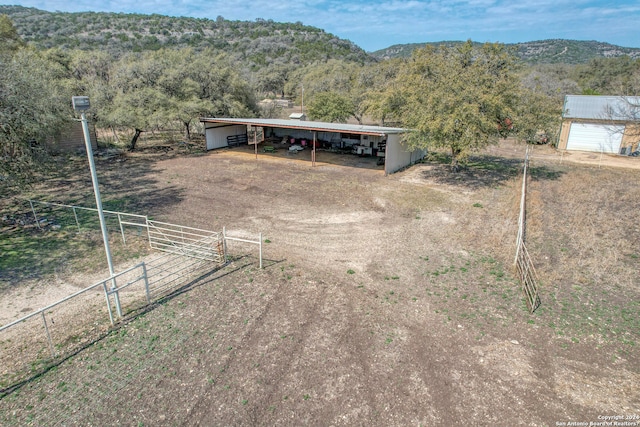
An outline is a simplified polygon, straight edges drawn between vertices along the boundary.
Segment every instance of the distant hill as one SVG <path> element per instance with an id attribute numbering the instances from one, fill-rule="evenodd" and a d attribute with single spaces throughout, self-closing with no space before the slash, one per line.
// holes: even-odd
<path id="1" fill-rule="evenodd" d="M 107 50 L 117 56 L 123 53 L 173 48 L 191 47 L 197 50 L 211 48 L 228 53 L 243 63 L 245 69 L 255 71 L 265 66 L 284 65 L 296 67 L 314 62 L 335 59 L 365 63 L 397 57 L 409 57 L 412 51 L 427 44 L 453 46 L 464 42 L 460 41 L 447 41 L 393 45 L 388 48 L 368 53 L 350 41 L 338 37 L 318 28 L 297 23 L 280 23 L 270 20 L 230 21 L 218 16 L 215 20 L 183 17 L 172 17 L 156 14 L 149 15 L 137 14 L 85 12 L 73 13 L 49 12 L 33 8 L 0 5 L 0 13 L 10 17 L 22 39 L 38 48 L 95 49 Z M 635 59 L 640 58 L 640 48 L 627 48 L 601 42 L 554 39 L 511 44 L 522 59 L 531 64 L 558 63 L 574 64 L 585 63 L 594 58 L 628 56 Z"/>
<path id="2" fill-rule="evenodd" d="M 298 23 L 278 23 L 270 20 L 242 21 L 230 21 L 218 16 L 216 20 L 157 15 L 84 12 L 75 13 L 49 12 L 33 8 L 0 5 L 0 14 L 9 15 L 22 39 L 39 48 L 84 49 L 102 49 L 117 55 L 125 52 L 155 50 L 162 48 L 180 48 L 191 47 L 197 50 L 212 48 L 226 52 L 244 61 L 249 68 L 256 69 L 266 65 L 283 64 L 302 64 L 334 58 L 363 63 L 375 61 L 364 50 L 347 40 L 341 39 L 320 29 Z"/>
<path id="3" fill-rule="evenodd" d="M 582 41 L 558 39 L 546 40 L 512 44 L 506 44 L 514 47 L 519 57 L 529 64 L 544 64 L 557 63 L 576 64 L 585 63 L 594 58 L 629 56 L 634 59 L 640 59 L 640 48 L 629 48 L 596 41 Z M 428 44 L 453 46 L 463 43 L 462 41 L 441 41 L 443 42 L 418 43 L 394 45 L 385 49 L 380 50 L 370 53 L 379 60 L 401 57 L 409 57 L 412 51 Z"/>

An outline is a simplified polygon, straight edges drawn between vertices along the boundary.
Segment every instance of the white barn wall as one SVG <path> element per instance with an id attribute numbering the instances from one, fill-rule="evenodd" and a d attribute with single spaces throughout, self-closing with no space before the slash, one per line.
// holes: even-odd
<path id="1" fill-rule="evenodd" d="M 247 133 L 247 127 L 244 125 L 224 125 L 222 126 L 210 126 L 205 129 L 206 146 L 207 150 L 211 150 L 228 146 L 227 139 L 228 136 L 243 135 Z"/>
<path id="2" fill-rule="evenodd" d="M 420 160 L 425 156 L 427 150 L 420 150 L 408 151 L 401 141 L 401 135 L 397 134 L 390 134 L 387 140 L 385 166 L 385 174 L 391 174 Z"/>

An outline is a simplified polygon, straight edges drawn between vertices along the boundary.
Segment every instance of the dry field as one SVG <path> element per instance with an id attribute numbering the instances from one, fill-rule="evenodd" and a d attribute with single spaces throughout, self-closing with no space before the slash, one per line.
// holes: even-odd
<path id="1" fill-rule="evenodd" d="M 150 311 L 127 320 L 83 351 L 0 398 L 0 425 L 224 425 L 366 425 L 397 426 L 514 425 L 554 426 L 570 422 L 599 422 L 610 416 L 640 417 L 640 221 L 640 168 L 611 166 L 596 157 L 595 163 L 570 163 L 546 147 L 536 147 L 531 167 L 527 243 L 537 269 L 542 305 L 532 316 L 528 313 L 512 271 L 523 147 L 506 143 L 475 156 L 460 174 L 450 174 L 440 155 L 386 178 L 372 159 L 318 153 L 318 165 L 312 168 L 303 153 L 254 154 L 240 149 L 205 152 L 146 150 L 97 162 L 103 198 L 125 212 L 153 215 L 154 219 L 196 227 L 264 236 L 265 268 L 259 271 L 252 248 L 231 247 L 236 256 L 230 264 L 157 303 Z M 32 191 L 50 200 L 90 205 L 92 194 L 84 163 L 79 160 L 60 176 Z M 17 266 L 3 273 L 0 289 L 4 297 L 50 276 L 29 274 Z M 79 276 L 98 275 L 69 255 L 55 272 L 57 286 L 75 286 Z M 12 244 L 5 238 L 3 251 Z"/>

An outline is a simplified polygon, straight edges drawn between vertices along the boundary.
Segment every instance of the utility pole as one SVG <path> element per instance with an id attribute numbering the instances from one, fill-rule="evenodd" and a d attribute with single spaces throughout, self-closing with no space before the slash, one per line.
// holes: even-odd
<path id="1" fill-rule="evenodd" d="M 87 119 L 85 113 L 90 107 L 90 102 L 88 97 L 84 96 L 73 96 L 72 101 L 73 107 L 75 111 L 80 113 L 84 136 L 86 149 L 89 163 L 93 186 L 103 239 L 105 251 L 107 259 L 109 271 L 112 283 L 111 290 L 115 297 L 116 307 L 118 315 L 122 317 L 122 314 L 115 277 L 115 272 L 111 255 L 107 231 L 101 199 L 96 171 Z"/>

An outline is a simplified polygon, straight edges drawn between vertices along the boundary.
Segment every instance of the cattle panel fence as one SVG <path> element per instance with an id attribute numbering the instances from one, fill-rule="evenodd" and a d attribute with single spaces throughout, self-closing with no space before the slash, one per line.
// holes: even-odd
<path id="1" fill-rule="evenodd" d="M 257 241 L 251 238 L 226 236 L 226 228 L 221 233 L 151 220 L 146 216 L 112 211 L 104 211 L 111 219 L 111 230 L 116 226 L 125 245 L 130 234 L 125 233 L 125 228 L 138 229 L 136 236 L 146 239 L 154 252 L 143 261 L 112 276 L 97 282 L 29 314 L 0 327 L 0 397 L 18 383 L 78 351 L 108 332 L 118 319 L 144 307 L 211 271 L 223 267 L 228 261 L 226 252 L 228 240 L 259 245 L 259 262 L 262 269 L 262 233 Z M 83 215 L 87 213 L 97 214 L 97 209 L 28 200 L 37 227 L 74 227 L 79 231 L 86 227 Z"/>
<path id="2" fill-rule="evenodd" d="M 525 246 L 526 224 L 526 203 L 527 181 L 527 175 L 529 160 L 529 147 L 527 147 L 524 163 L 523 172 L 523 178 L 521 195 L 520 210 L 518 222 L 518 234 L 516 240 L 516 252 L 514 264 L 518 278 L 521 284 L 529 312 L 532 313 L 539 307 L 541 303 L 538 292 L 537 285 L 537 275 L 533 263 Z"/>

